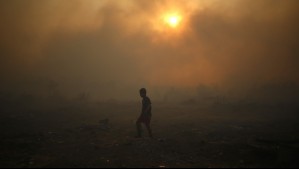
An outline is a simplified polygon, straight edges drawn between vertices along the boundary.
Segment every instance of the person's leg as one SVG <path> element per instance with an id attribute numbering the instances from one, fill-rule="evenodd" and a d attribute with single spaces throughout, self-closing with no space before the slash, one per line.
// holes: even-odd
<path id="1" fill-rule="evenodd" d="M 150 125 L 151 118 L 150 116 L 148 120 L 147 118 L 147 122 L 146 120 L 145 125 L 148 131 L 149 136 L 152 138 L 153 138 L 152 131 Z"/>
<path id="2" fill-rule="evenodd" d="M 137 133 L 137 137 L 141 137 L 142 133 L 142 128 L 140 120 L 138 119 L 136 123 Z"/>
<path id="3" fill-rule="evenodd" d="M 146 123 L 146 127 L 148 131 L 149 135 L 149 137 L 153 138 L 152 132 L 151 129 L 150 124 Z"/>

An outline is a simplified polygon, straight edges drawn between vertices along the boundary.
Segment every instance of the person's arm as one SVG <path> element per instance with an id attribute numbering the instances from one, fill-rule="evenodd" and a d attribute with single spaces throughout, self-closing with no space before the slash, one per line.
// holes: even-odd
<path id="1" fill-rule="evenodd" d="M 146 108 L 144 113 L 147 114 L 148 114 L 149 111 L 151 107 L 151 103 L 149 103 Z"/>
<path id="2" fill-rule="evenodd" d="M 143 113 L 146 114 L 148 114 L 151 107 L 151 102 L 149 98 L 147 98 L 146 102 L 147 102 L 146 106 L 147 105 Z"/>

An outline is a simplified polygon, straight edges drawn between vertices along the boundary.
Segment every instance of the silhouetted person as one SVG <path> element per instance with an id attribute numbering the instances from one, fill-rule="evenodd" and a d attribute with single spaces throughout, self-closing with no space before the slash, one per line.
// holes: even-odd
<path id="1" fill-rule="evenodd" d="M 137 137 L 141 137 L 142 135 L 142 128 L 141 123 L 144 123 L 148 131 L 150 137 L 153 138 L 151 129 L 150 124 L 152 114 L 151 113 L 151 102 L 149 98 L 146 94 L 146 90 L 145 88 L 141 88 L 139 92 L 140 92 L 140 96 L 142 97 L 142 111 L 136 123 L 137 131 Z"/>

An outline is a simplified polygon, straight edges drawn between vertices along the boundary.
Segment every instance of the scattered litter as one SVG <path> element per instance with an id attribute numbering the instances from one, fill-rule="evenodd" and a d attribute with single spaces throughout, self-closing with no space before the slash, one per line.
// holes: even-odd
<path id="1" fill-rule="evenodd" d="M 193 133 L 202 134 L 202 131 L 200 129 L 194 128 L 192 130 Z"/>
<path id="2" fill-rule="evenodd" d="M 100 129 L 105 130 L 110 129 L 109 124 L 109 120 L 107 117 L 106 119 L 100 120 L 99 123 Z"/>
<path id="3" fill-rule="evenodd" d="M 236 130 L 244 130 L 244 127 L 240 126 L 232 125 L 230 125 L 230 127 Z"/>
<path id="4" fill-rule="evenodd" d="M 56 132 L 52 132 L 50 131 L 47 133 L 51 135 L 52 134 L 56 134 Z"/>
<path id="5" fill-rule="evenodd" d="M 159 138 L 158 141 L 161 142 L 165 142 L 166 140 L 162 138 Z"/>

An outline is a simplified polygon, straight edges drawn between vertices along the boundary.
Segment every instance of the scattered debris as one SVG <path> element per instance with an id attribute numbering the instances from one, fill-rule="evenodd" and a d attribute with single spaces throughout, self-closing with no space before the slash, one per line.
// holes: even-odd
<path id="1" fill-rule="evenodd" d="M 230 127 L 236 130 L 244 130 L 245 128 L 241 126 L 234 125 L 230 125 Z"/>
<path id="2" fill-rule="evenodd" d="M 158 141 L 161 142 L 165 142 L 166 140 L 162 138 L 159 138 Z"/>
<path id="3" fill-rule="evenodd" d="M 53 135 L 51 134 L 56 134 L 58 132 L 55 132 L 49 131 L 48 134 Z"/>
<path id="4" fill-rule="evenodd" d="M 107 117 L 106 119 L 100 120 L 99 123 L 100 129 L 105 130 L 110 129 L 109 124 L 109 120 Z"/>

